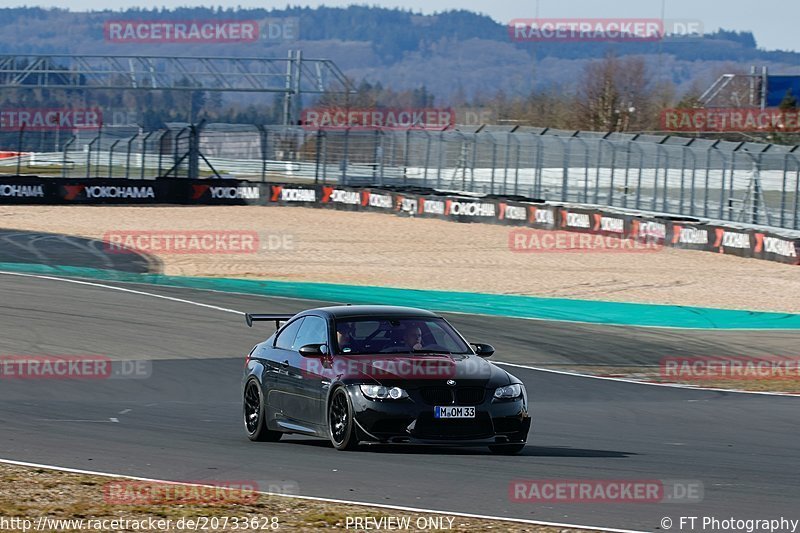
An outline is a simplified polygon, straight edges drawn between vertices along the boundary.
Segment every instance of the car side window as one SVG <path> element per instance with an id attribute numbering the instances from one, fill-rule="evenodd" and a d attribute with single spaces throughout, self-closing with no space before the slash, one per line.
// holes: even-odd
<path id="1" fill-rule="evenodd" d="M 305 319 L 304 317 L 287 324 L 278 334 L 275 347 L 288 350 L 292 349 L 293 344 L 301 325 Z"/>
<path id="2" fill-rule="evenodd" d="M 302 325 L 292 345 L 292 349 L 297 351 L 303 346 L 310 344 L 327 344 L 328 340 L 327 331 L 327 325 L 325 320 L 319 317 L 312 316 L 305 317 Z"/>

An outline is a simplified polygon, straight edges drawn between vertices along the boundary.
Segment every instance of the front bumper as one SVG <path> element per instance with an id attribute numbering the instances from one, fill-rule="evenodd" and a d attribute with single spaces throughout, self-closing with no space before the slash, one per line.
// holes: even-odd
<path id="1" fill-rule="evenodd" d="M 435 419 L 434 414 L 434 405 L 424 400 L 419 390 L 408 390 L 409 398 L 402 400 L 371 400 L 362 394 L 358 385 L 347 386 L 351 398 L 360 441 L 396 443 L 460 445 L 487 445 L 525 442 L 531 425 L 531 418 L 528 412 L 525 398 L 508 401 L 498 401 L 493 399 L 491 390 L 487 389 L 482 401 L 470 403 L 476 410 L 476 417 L 472 419 Z"/>

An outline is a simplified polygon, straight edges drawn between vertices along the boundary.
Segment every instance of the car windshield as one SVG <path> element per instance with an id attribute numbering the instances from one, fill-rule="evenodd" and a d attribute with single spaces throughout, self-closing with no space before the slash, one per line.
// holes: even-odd
<path id="1" fill-rule="evenodd" d="M 340 319 L 336 321 L 336 352 L 341 354 L 412 353 L 456 353 L 461 354 L 470 353 L 469 347 L 446 321 L 440 318 L 379 318 L 371 317 L 366 318 Z"/>

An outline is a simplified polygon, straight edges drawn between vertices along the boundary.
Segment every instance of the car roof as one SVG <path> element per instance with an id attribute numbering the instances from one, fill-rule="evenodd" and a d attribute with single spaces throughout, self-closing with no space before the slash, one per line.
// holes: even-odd
<path id="1" fill-rule="evenodd" d="M 409 307 L 384 305 L 346 305 L 342 306 L 332 306 L 313 309 L 308 310 L 307 313 L 316 312 L 320 312 L 328 315 L 334 318 L 383 316 L 400 317 L 428 317 L 435 318 L 440 316 L 432 312 L 421 309 Z"/>

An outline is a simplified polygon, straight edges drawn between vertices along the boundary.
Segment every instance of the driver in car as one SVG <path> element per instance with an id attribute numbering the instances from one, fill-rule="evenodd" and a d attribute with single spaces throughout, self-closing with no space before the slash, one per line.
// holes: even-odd
<path id="1" fill-rule="evenodd" d="M 423 348 L 422 343 L 422 332 L 420 328 L 416 326 L 412 326 L 407 328 L 405 332 L 404 339 L 405 346 L 410 350 L 420 350 Z"/>
<path id="2" fill-rule="evenodd" d="M 337 343 L 340 352 L 345 353 L 352 351 L 354 343 L 353 335 L 354 325 L 352 322 L 339 322 L 336 327 L 337 335 Z"/>

